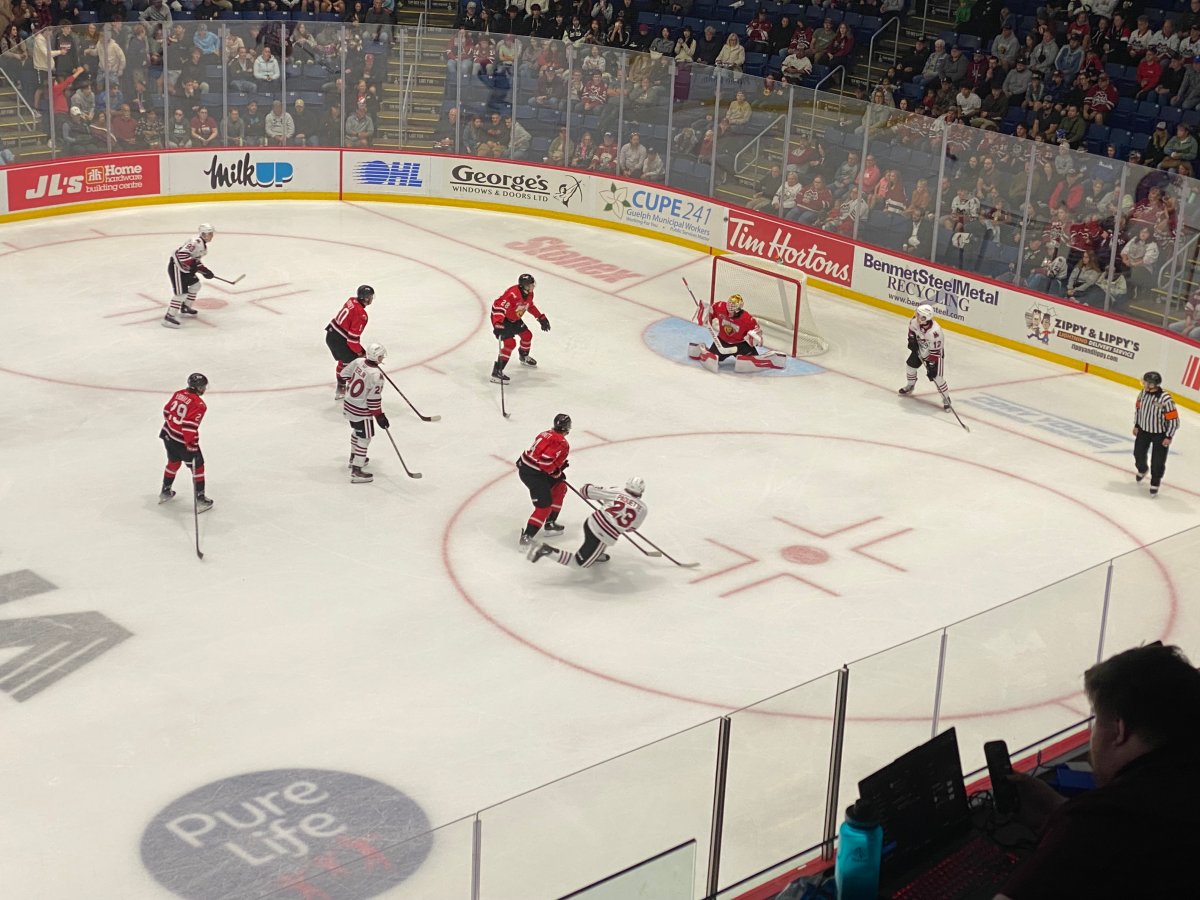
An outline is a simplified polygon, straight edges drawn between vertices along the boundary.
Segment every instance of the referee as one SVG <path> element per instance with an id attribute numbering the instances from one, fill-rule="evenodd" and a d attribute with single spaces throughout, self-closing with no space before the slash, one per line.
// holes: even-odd
<path id="1" fill-rule="evenodd" d="M 1179 426 L 1178 412 L 1171 396 L 1161 389 L 1162 377 L 1158 371 L 1148 371 L 1142 378 L 1143 389 L 1136 400 L 1134 433 L 1135 439 L 1134 454 L 1138 483 L 1142 482 L 1147 472 L 1147 450 L 1151 454 L 1149 470 L 1150 476 L 1150 496 L 1157 496 L 1171 442 Z"/>

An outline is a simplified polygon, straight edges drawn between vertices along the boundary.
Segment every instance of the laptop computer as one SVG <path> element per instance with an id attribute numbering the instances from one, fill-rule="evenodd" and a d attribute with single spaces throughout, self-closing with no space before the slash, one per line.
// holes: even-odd
<path id="1" fill-rule="evenodd" d="M 1005 851 L 975 830 L 965 787 L 955 729 L 951 728 L 858 782 L 860 798 L 871 802 L 879 813 L 884 830 L 880 897 L 910 900 L 990 900 L 1018 862 L 1016 855 Z"/>

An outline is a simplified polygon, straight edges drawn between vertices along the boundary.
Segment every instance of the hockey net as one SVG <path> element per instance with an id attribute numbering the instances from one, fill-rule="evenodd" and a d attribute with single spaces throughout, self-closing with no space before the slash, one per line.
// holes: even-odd
<path id="1" fill-rule="evenodd" d="M 726 255 L 713 256 L 709 302 L 723 301 L 733 294 L 741 294 L 746 310 L 755 316 L 765 332 L 774 331 L 788 342 L 782 350 L 789 350 L 792 356 L 813 356 L 826 352 L 830 345 L 819 333 L 808 302 L 806 279 L 803 273 L 764 261 Z"/>

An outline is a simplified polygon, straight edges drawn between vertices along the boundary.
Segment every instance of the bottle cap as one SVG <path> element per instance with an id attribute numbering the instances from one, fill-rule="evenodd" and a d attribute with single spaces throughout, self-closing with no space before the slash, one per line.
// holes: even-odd
<path id="1" fill-rule="evenodd" d="M 865 828 L 872 828 L 880 825 L 879 812 L 875 806 L 870 802 L 859 798 L 855 803 L 846 809 L 846 820 L 856 825 Z"/>

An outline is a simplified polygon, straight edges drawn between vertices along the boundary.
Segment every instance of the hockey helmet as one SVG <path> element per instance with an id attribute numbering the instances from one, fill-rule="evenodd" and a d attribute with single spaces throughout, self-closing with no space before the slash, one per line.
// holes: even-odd
<path id="1" fill-rule="evenodd" d="M 381 363 L 386 359 L 387 353 L 386 348 L 382 345 L 378 343 L 371 343 L 365 349 L 365 356 L 368 360 L 377 364 Z"/>
<path id="2" fill-rule="evenodd" d="M 632 476 L 627 481 L 625 487 L 626 492 L 634 496 L 640 497 L 644 493 L 645 485 L 643 478 L 639 476 Z"/>
<path id="3" fill-rule="evenodd" d="M 356 299 L 365 305 L 369 305 L 373 300 L 375 293 L 374 288 L 369 285 L 363 284 L 358 287 L 356 293 Z"/>
<path id="4" fill-rule="evenodd" d="M 215 228 L 210 224 L 204 223 L 199 226 L 198 232 L 200 237 L 206 242 L 211 241 L 215 233 Z"/>
<path id="5" fill-rule="evenodd" d="M 188 389 L 196 393 L 201 394 L 206 390 L 208 384 L 208 380 L 206 376 L 200 373 L 193 373 L 188 376 L 187 383 Z"/>
<path id="6" fill-rule="evenodd" d="M 524 273 L 519 276 L 518 283 L 519 288 L 523 294 L 527 294 L 536 287 L 536 281 L 533 275 L 528 273 Z"/>
<path id="7" fill-rule="evenodd" d="M 743 297 L 739 294 L 733 294 L 728 299 L 727 304 L 730 314 L 736 317 L 743 311 L 744 303 Z"/>
<path id="8" fill-rule="evenodd" d="M 570 433 L 572 422 L 571 417 L 563 412 L 555 416 L 553 423 L 553 429 L 558 432 L 565 435 Z"/>
<path id="9" fill-rule="evenodd" d="M 1161 386 L 1162 382 L 1162 377 L 1160 373 L 1152 370 L 1145 373 L 1143 380 L 1145 384 L 1153 386 Z"/>
<path id="10" fill-rule="evenodd" d="M 916 315 L 920 323 L 924 324 L 933 321 L 934 312 L 931 306 L 927 304 L 921 304 L 916 309 Z"/>

